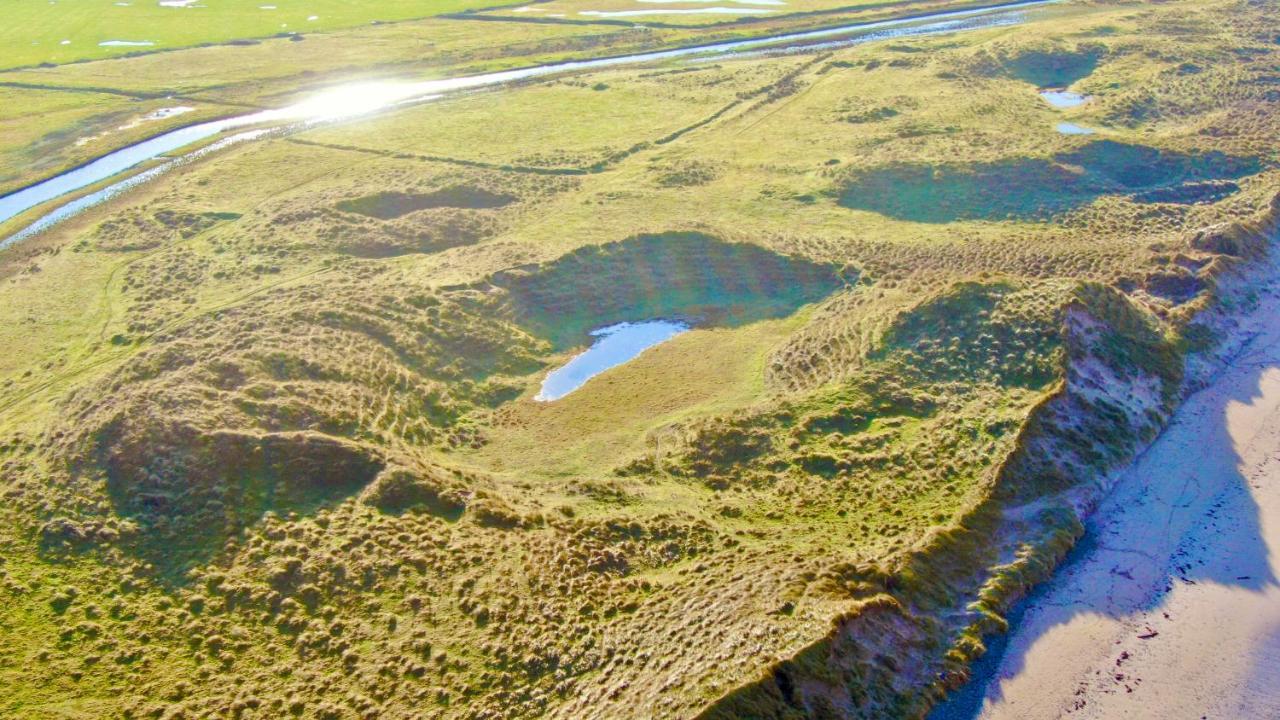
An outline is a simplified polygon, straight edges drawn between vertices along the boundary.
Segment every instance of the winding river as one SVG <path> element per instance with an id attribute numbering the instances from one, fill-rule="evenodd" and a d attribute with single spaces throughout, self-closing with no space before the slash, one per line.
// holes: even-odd
<path id="1" fill-rule="evenodd" d="M 402 105 L 430 101 L 448 94 L 550 75 L 697 56 L 731 56 L 747 51 L 780 51 L 820 48 L 1021 23 L 1026 17 L 1019 10 L 1053 3 L 1059 0 L 1029 0 L 1017 2 L 734 41 L 544 65 L 448 79 L 413 82 L 377 82 L 339 86 L 287 107 L 186 126 L 115 151 L 87 164 L 0 198 L 0 223 L 104 181 L 150 160 L 170 158 L 153 168 L 49 210 L 0 242 L 1 250 L 180 165 L 226 147 L 274 133 L 291 132 L 321 124 L 350 119 Z M 217 136 L 225 136 L 193 152 L 171 158 L 171 153 Z M 829 38 L 836 40 L 813 46 L 812 42 Z"/>

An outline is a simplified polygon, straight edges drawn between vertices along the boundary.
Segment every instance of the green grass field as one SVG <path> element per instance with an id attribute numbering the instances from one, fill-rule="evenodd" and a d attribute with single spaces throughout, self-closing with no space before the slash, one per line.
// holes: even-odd
<path id="1" fill-rule="evenodd" d="M 241 114 L 255 107 L 281 107 L 334 84 L 374 78 L 421 79 L 533 64 L 608 49 L 644 48 L 652 39 L 648 34 L 625 30 L 551 26 L 535 28 L 486 26 L 480 35 L 470 23 L 427 20 L 312 34 L 305 43 L 278 38 L 247 46 L 218 45 L 168 53 L 153 53 L 129 58 L 0 72 L 0 95 L 5 101 L 0 116 L 0 192 L 13 190 L 161 131 L 207 118 Z M 158 109 L 189 106 L 196 111 L 155 120 L 148 116 Z M 42 117 L 40 124 L 25 121 L 34 114 Z M 424 43 L 434 50 L 424 55 Z"/>
<path id="2" fill-rule="evenodd" d="M 145 0 L 63 0 L 59 2 L 19 2 L 5 9 L 0 41 L 6 49 L 0 69 L 116 57 L 130 53 L 265 38 L 281 34 L 323 32 L 380 22 L 395 22 L 443 14 L 498 6 L 504 3 L 472 0 L 380 0 L 376 3 L 345 0 L 282 0 L 269 2 L 252 0 L 220 0 L 216 2 Z M 150 45 L 103 46 L 112 42 L 146 43 Z"/>
<path id="3" fill-rule="evenodd" d="M 0 254 L 0 348 L 0 412 L 0 715 L 17 717 L 466 718 L 914 718 L 959 681 L 1019 592 L 1047 575 L 1081 530 L 1070 501 L 1124 462 L 1164 423 L 1181 393 L 1183 359 L 1214 344 L 1198 313 L 1246 301 L 1234 275 L 1264 254 L 1276 227 L 1279 18 L 1235 0 L 1061 5 L 1031 13 L 1021 25 L 780 55 L 614 68 L 475 93 L 242 145 L 180 168 Z M 132 135 L 119 128 L 158 105 L 195 102 L 199 113 L 278 103 L 334 81 L 412 72 L 427 77 L 690 40 L 691 32 L 441 19 L 3 74 L 38 87 L 0 88 L 0 183 L 71 161 L 77 133 Z M 533 399 L 545 374 L 579 352 L 596 326 L 658 317 L 690 318 L 695 328 L 547 404 Z M 1053 81 L 1092 96 L 1080 108 L 1054 110 L 1036 91 Z M 1063 120 L 1096 130 L 1094 136 L 1058 133 Z"/>

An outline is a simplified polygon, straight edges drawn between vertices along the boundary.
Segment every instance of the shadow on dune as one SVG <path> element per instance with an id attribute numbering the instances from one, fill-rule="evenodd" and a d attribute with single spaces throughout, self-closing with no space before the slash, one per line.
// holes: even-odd
<path id="1" fill-rule="evenodd" d="M 527 266 L 498 273 L 491 282 L 509 293 L 513 314 L 524 327 L 561 349 L 589 342 L 588 331 L 621 322 L 661 318 L 678 319 L 705 327 L 735 327 L 762 320 L 789 316 L 802 306 L 820 300 L 856 279 L 856 273 L 748 244 L 727 242 L 696 231 L 638 235 L 615 243 L 580 248 L 549 263 Z"/>
<path id="2" fill-rule="evenodd" d="M 937 224 L 965 220 L 1050 219 L 1087 205 L 1106 195 L 1126 196 L 1139 203 L 1195 204 L 1216 202 L 1240 189 L 1231 181 L 1259 172 L 1264 167 L 1258 158 L 1230 156 L 1220 152 L 1188 153 L 1102 139 L 1048 158 L 1012 158 L 994 162 L 929 165 L 900 164 L 883 166 L 855 173 L 839 192 L 838 203 L 845 208 L 869 211 L 906 221 Z"/>

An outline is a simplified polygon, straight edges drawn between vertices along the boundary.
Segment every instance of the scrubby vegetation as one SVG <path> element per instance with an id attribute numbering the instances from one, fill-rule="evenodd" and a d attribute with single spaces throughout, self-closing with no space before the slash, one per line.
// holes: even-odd
<path id="1" fill-rule="evenodd" d="M 1279 18 L 1266 6 L 1234 0 L 1066 4 L 1030 12 L 1022 26 L 697 63 L 615 68 L 457 97 L 217 152 L 0 254 L 0 345 L 0 419 L 0 715 L 17 717 L 460 718 L 913 718 L 960 683 L 1015 599 L 1047 575 L 1082 533 L 1081 517 L 1117 469 L 1162 428 L 1206 361 L 1221 350 L 1277 235 Z M 496 10 L 425 51 L 409 28 L 385 52 L 422 53 L 453 69 L 698 36 L 515 20 Z M 576 353 L 601 325 L 656 318 L 683 319 L 693 328 L 549 404 L 533 399 L 544 374 Z M 71 83 L 145 72 L 146 58 L 47 71 Z M 1094 98 L 1076 110 L 1053 110 L 1036 96 L 1037 87 L 1069 84 Z M 1053 128 L 1064 117 L 1099 130 L 1099 137 L 1063 136 Z M 534 40 L 505 26 L 538 26 Z"/>

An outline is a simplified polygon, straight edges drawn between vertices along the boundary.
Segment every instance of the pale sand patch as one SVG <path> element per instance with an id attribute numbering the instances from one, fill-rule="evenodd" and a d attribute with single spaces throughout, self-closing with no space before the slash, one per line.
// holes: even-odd
<path id="1" fill-rule="evenodd" d="M 979 717 L 990 720 L 1057 718 L 1178 718 L 1243 719 L 1280 717 L 1280 517 L 1280 301 L 1269 294 L 1246 322 L 1259 332 L 1244 353 L 1178 411 L 1171 426 L 1127 472 L 1090 520 L 1088 544 L 1030 604 L 1013 633 L 987 690 Z"/>

